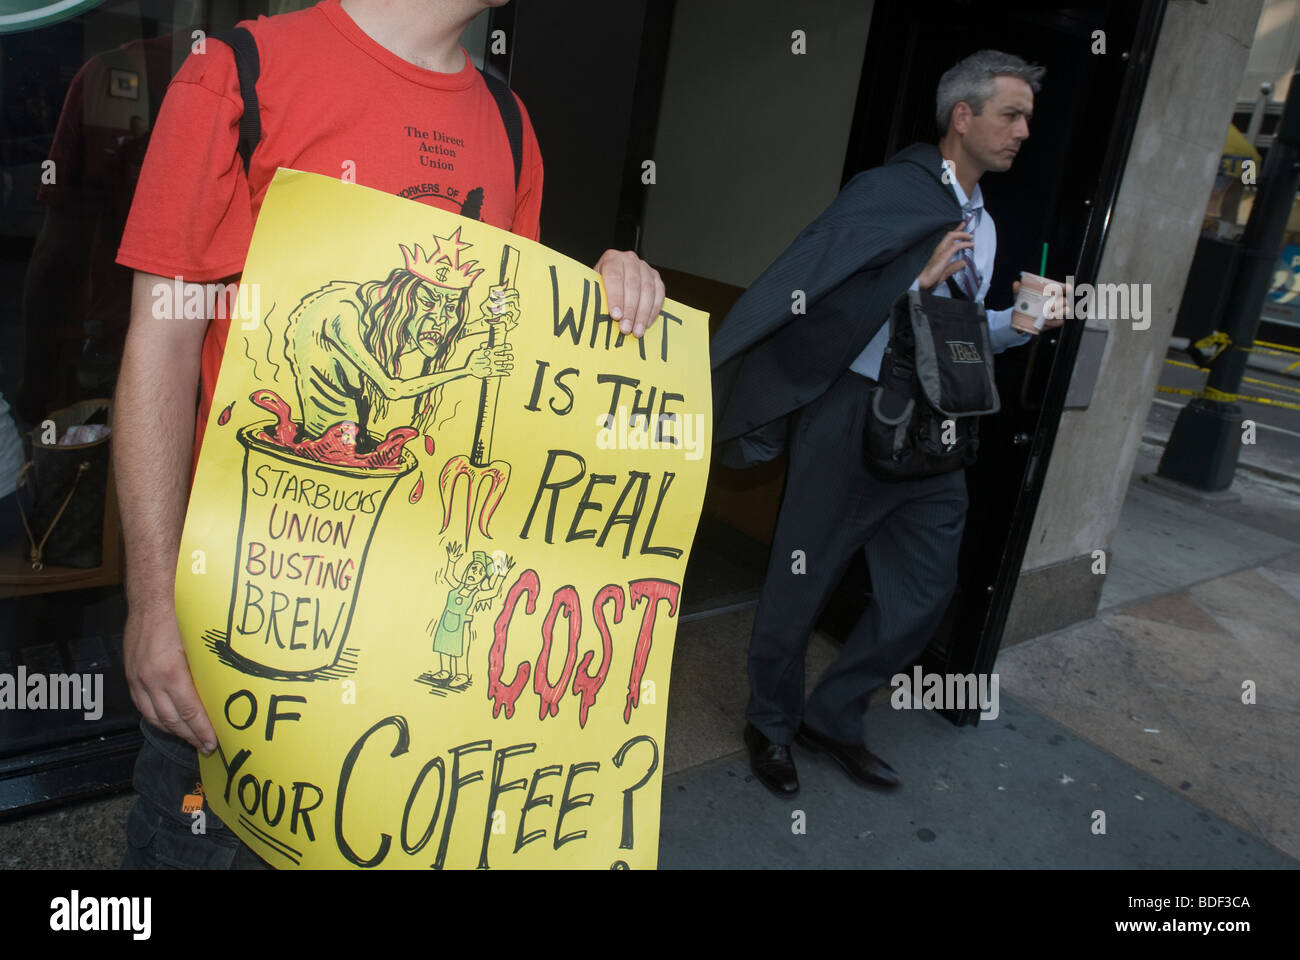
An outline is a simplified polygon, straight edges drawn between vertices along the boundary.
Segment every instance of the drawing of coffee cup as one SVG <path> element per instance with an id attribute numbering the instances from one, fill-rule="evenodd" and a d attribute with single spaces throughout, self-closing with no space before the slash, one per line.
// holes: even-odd
<path id="1" fill-rule="evenodd" d="M 418 465 L 413 453 L 403 449 L 398 467 L 333 466 L 298 456 L 271 440 L 270 422 L 250 424 L 237 432 L 244 449 L 242 493 L 235 569 L 226 632 L 228 653 L 235 664 L 247 673 L 274 678 L 309 678 L 338 665 L 348 634 L 364 572 L 369 546 L 384 506 L 397 483 Z"/>

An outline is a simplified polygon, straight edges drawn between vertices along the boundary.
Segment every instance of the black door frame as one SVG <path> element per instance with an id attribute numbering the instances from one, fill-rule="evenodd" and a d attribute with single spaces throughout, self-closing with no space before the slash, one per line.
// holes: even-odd
<path id="1" fill-rule="evenodd" d="M 1009 392 L 1018 396 L 1019 423 L 1011 417 L 987 418 L 982 434 L 982 461 L 969 474 L 972 502 L 962 554 L 962 582 L 933 641 L 920 660 L 925 673 L 986 675 L 993 669 L 1041 495 L 1082 333 L 1082 324 L 1069 324 L 1040 342 L 1018 348 L 1025 356 L 1001 362 L 1014 371 L 1017 360 L 1028 365 L 1018 379 L 998 377 L 1006 408 Z M 1044 9 L 1047 4 L 1007 3 L 1018 19 L 1088 42 L 1094 26 L 1105 30 L 1110 56 L 1124 64 L 1113 76 L 1094 79 L 1093 101 L 1109 86 L 1114 99 L 1106 98 L 1105 113 L 1111 117 L 1102 158 L 1092 182 L 1054 187 L 1057 209 L 1075 208 L 1060 229 L 1047 273 L 1054 276 L 1072 273 L 1078 283 L 1096 280 L 1168 0 L 1096 0 L 1091 4 L 1058 3 L 1060 10 Z M 919 44 L 932 40 L 935 17 L 975 18 L 978 12 L 963 0 L 947 0 L 902 4 L 876 0 L 842 180 L 883 161 L 908 143 L 936 135 L 932 118 L 917 118 L 905 105 L 898 79 L 911 65 Z M 985 520 L 976 497 L 990 470 L 996 468 L 999 480 L 1017 491 L 1002 503 L 1009 515 L 1005 535 L 998 543 L 996 524 L 977 530 L 994 535 L 976 543 L 971 526 Z M 822 622 L 832 633 L 843 633 L 868 593 L 845 580 L 838 594 L 842 610 Z M 940 711 L 954 724 L 978 723 L 979 706 Z M 1010 278 L 999 274 L 994 285 L 1010 288 Z M 858 565 L 847 577 L 860 576 L 864 568 Z M 996 569 L 992 578 L 981 572 Z"/>
<path id="2" fill-rule="evenodd" d="M 995 662 L 1041 496 L 1044 479 L 1057 436 L 1071 376 L 1083 332 L 1081 323 L 1064 326 L 1051 368 L 1015 514 L 981 634 L 972 659 L 972 672 L 989 673 Z M 1127 52 L 1126 69 L 1115 111 L 1102 173 L 1090 205 L 1090 213 L 1073 275 L 1081 282 L 1095 282 L 1099 270 L 1138 119 L 1168 0 L 1142 0 L 1137 16 L 1136 31 Z M 949 718 L 958 723 L 978 721 L 978 710 L 968 710 Z"/>
<path id="3" fill-rule="evenodd" d="M 486 55 L 485 68 L 508 82 L 527 104 L 546 159 L 548 135 L 561 164 L 548 169 L 542 208 L 542 242 L 590 264 L 605 248 L 638 250 L 647 186 L 642 181 L 641 160 L 654 157 L 654 145 L 676 0 L 644 0 L 614 5 L 602 0 L 568 0 L 517 11 L 517 2 L 490 10 L 487 31 L 503 30 L 507 39 L 506 53 Z M 583 133 L 578 140 L 561 140 L 551 127 L 581 120 Z M 610 52 L 633 65 L 631 71 L 608 77 Z M 599 181 L 599 201 L 592 203 L 592 186 L 572 174 L 576 171 Z M 617 190 L 609 191 L 603 173 L 618 167 Z M 601 150 L 585 146 L 575 151 L 572 143 L 595 136 Z M 591 93 L 597 87 L 607 109 L 603 113 L 593 107 Z M 558 55 L 563 63 L 544 70 L 539 64 L 553 62 Z"/>

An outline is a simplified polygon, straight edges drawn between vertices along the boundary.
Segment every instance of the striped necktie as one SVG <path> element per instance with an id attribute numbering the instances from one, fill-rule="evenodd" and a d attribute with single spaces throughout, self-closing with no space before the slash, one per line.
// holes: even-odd
<path id="1" fill-rule="evenodd" d="M 963 268 L 956 273 L 955 278 L 966 294 L 971 300 L 975 300 L 981 284 L 981 280 L 973 260 L 973 247 L 959 251 L 958 258 L 963 262 Z M 973 234 L 980 220 L 981 208 L 968 208 L 965 213 L 961 231 Z"/>

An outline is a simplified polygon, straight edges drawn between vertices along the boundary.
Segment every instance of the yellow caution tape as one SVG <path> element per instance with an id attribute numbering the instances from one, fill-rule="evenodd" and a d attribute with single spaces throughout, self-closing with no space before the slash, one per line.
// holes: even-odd
<path id="1" fill-rule="evenodd" d="M 1300 394 L 1300 387 L 1294 387 L 1272 382 L 1249 377 L 1243 377 L 1243 382 L 1268 387 L 1272 389 L 1283 390 Z M 1165 362 L 1171 365 L 1188 369 L 1199 370 L 1206 369 L 1198 367 L 1194 364 L 1170 359 L 1166 358 Z M 1299 361 L 1296 365 L 1300 365 Z"/>
<path id="2" fill-rule="evenodd" d="M 1210 387 L 1197 390 L 1158 385 L 1156 389 L 1160 392 L 1179 394 L 1221 402 L 1241 401 L 1296 410 L 1300 410 L 1300 403 L 1295 403 L 1267 398 L 1238 394 L 1226 393 Z"/>
<path id="3" fill-rule="evenodd" d="M 1221 331 L 1217 331 L 1191 344 L 1193 348 L 1200 350 L 1207 350 L 1211 347 L 1215 347 L 1207 359 L 1207 366 L 1215 361 L 1223 351 L 1230 346 L 1231 342 L 1227 334 Z"/>
<path id="4" fill-rule="evenodd" d="M 1232 344 L 1225 333 L 1217 332 L 1188 345 L 1189 347 L 1204 350 L 1214 346 L 1218 346 L 1208 358 L 1208 363 L 1212 363 L 1229 347 L 1248 353 L 1275 356 L 1287 354 L 1300 354 L 1300 348 L 1260 341 L 1255 341 L 1254 347 L 1262 346 L 1266 349 L 1256 349 L 1252 347 L 1243 347 Z M 1285 368 L 1287 372 L 1300 368 L 1300 361 L 1296 361 Z M 1197 369 L 1209 369 L 1208 365 L 1203 367 L 1198 366 Z"/>
<path id="5" fill-rule="evenodd" d="M 1261 346 L 1280 351 L 1300 354 L 1300 348 L 1268 342 L 1255 340 L 1254 346 Z"/>
<path id="6" fill-rule="evenodd" d="M 1243 377 L 1243 382 L 1264 386 L 1268 387 L 1272 389 L 1283 390 L 1300 394 L 1300 387 L 1293 387 L 1248 377 Z"/>
<path id="7" fill-rule="evenodd" d="M 1216 347 L 1207 360 L 1211 364 L 1229 347 L 1245 352 L 1277 356 L 1283 354 L 1300 354 L 1300 348 L 1264 341 L 1255 341 L 1250 348 L 1233 344 L 1227 334 L 1222 331 L 1217 331 L 1190 344 L 1191 347 L 1200 350 L 1207 350 L 1212 347 Z M 1168 363 L 1193 369 L 1206 370 L 1210 367 L 1165 359 Z M 1244 377 L 1244 381 L 1289 390 L 1295 389 Z M 1253 402 L 1270 403 L 1286 406 L 1283 401 L 1271 401 L 1261 398 L 1245 398 Z M 1300 361 L 1296 361 L 1285 368 L 1287 372 L 1300 368 Z M 1255 349 L 1261 347 L 1265 349 Z"/>
<path id="8" fill-rule="evenodd" d="M 1248 353 L 1275 354 L 1279 352 L 1283 353 L 1300 354 L 1300 348 L 1264 341 L 1254 341 L 1251 347 L 1234 345 L 1226 333 L 1221 331 L 1217 331 L 1190 344 L 1190 346 L 1203 350 L 1216 346 L 1220 348 L 1215 354 L 1230 346 Z M 1262 347 L 1266 349 L 1258 350 L 1253 347 Z M 1300 365 L 1299 360 L 1296 365 Z"/>

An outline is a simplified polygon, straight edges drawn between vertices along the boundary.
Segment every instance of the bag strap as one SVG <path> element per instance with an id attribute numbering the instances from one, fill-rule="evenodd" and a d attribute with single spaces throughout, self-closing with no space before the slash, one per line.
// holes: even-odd
<path id="1" fill-rule="evenodd" d="M 233 27 L 210 35 L 215 39 L 227 44 L 232 49 L 244 108 L 240 119 L 238 149 L 247 176 L 250 166 L 251 154 L 261 139 L 260 111 L 256 88 L 256 83 L 260 75 L 260 60 L 256 43 L 252 35 L 246 28 Z"/>
<path id="2" fill-rule="evenodd" d="M 878 378 L 879 382 L 885 380 L 887 374 L 891 379 L 898 378 L 909 381 L 915 379 L 914 345 L 908 314 L 910 310 L 909 294 L 905 291 L 891 308 L 889 323 L 889 335 Z"/>
<path id="3" fill-rule="evenodd" d="M 522 137 L 523 133 L 522 118 L 518 103 L 506 82 L 496 75 L 484 69 L 479 70 L 496 103 L 502 119 L 510 146 L 513 161 L 515 188 L 518 191 L 522 167 Z"/>
<path id="4" fill-rule="evenodd" d="M 23 524 L 29 543 L 30 551 L 29 556 L 33 571 L 41 571 L 44 565 L 42 559 L 44 547 L 71 500 L 81 477 L 91 466 L 90 461 L 81 461 L 70 490 L 50 523 L 48 528 L 38 544 L 31 530 L 21 497 L 17 498 Z M 16 485 L 20 486 L 24 484 L 27 474 L 32 466 L 32 461 L 27 461 L 17 475 Z"/>
<path id="5" fill-rule="evenodd" d="M 973 298 L 969 297 L 956 281 L 953 276 L 949 276 L 946 281 L 952 297 L 959 300 L 971 301 Z"/>
<path id="6" fill-rule="evenodd" d="M 249 171 L 252 152 L 261 140 L 260 108 L 256 90 L 256 83 L 260 75 L 260 59 L 256 43 L 252 35 L 246 28 L 233 27 L 213 34 L 211 38 L 227 44 L 233 52 L 244 107 L 240 121 L 238 147 L 246 175 Z M 522 117 L 518 103 L 506 83 L 494 74 L 484 70 L 480 70 L 489 91 L 495 100 L 505 128 L 512 155 L 515 189 L 518 190 L 522 169 L 522 148 L 523 132 Z"/>

